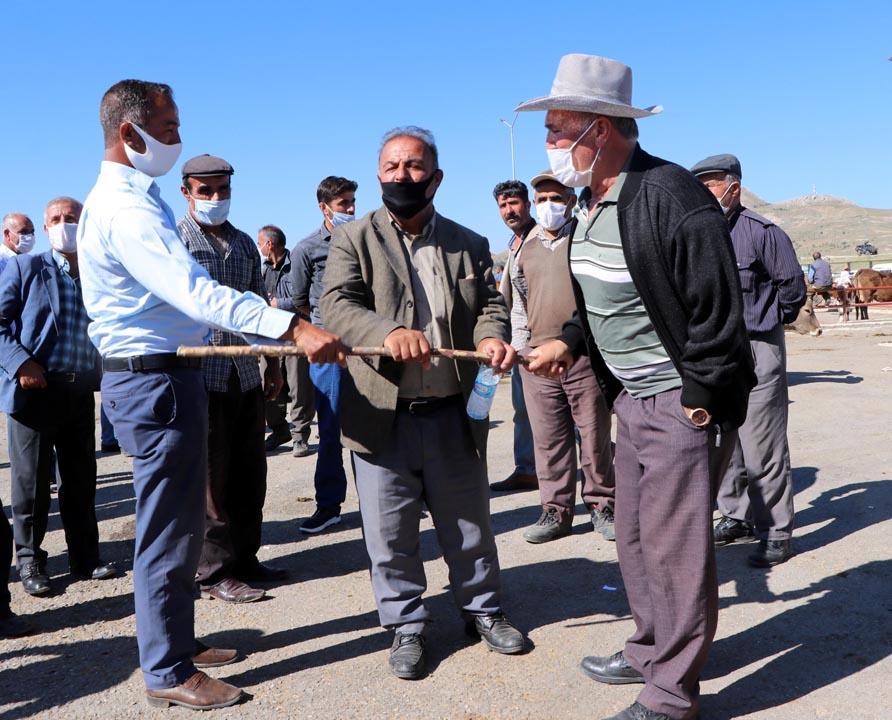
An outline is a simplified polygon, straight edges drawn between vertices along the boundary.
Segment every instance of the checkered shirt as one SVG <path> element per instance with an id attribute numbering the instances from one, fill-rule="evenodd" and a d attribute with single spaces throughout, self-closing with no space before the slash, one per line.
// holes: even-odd
<path id="1" fill-rule="evenodd" d="M 204 267 L 216 282 L 242 292 L 250 291 L 263 298 L 267 297 L 261 275 L 261 262 L 259 252 L 250 237 L 227 222 L 223 225 L 229 247 L 224 257 L 216 248 L 212 240 L 208 239 L 190 213 L 177 222 L 177 229 L 188 250 L 198 263 Z M 204 361 L 204 374 L 207 390 L 211 392 L 226 392 L 233 368 L 238 372 L 242 393 L 261 384 L 259 361 L 256 357 L 238 357 L 234 358 L 210 357 Z M 209 344 L 213 346 L 248 345 L 240 334 L 214 329 Z"/>
<path id="2" fill-rule="evenodd" d="M 97 351 L 90 340 L 88 333 L 89 320 L 83 302 L 80 279 L 71 276 L 68 260 L 60 253 L 53 251 L 53 257 L 60 271 L 57 277 L 57 283 L 59 294 L 59 309 L 58 336 L 48 359 L 46 370 L 50 372 L 70 373 L 91 371 L 97 366 Z"/>

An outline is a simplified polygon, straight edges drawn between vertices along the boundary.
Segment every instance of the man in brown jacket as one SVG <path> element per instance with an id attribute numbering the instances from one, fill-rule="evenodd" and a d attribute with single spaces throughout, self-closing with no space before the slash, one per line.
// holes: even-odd
<path id="1" fill-rule="evenodd" d="M 393 356 L 367 361 L 352 358 L 342 381 L 340 402 L 343 442 L 354 454 L 354 467 L 373 586 L 381 624 L 396 631 L 390 659 L 391 671 L 398 677 L 417 680 L 424 672 L 424 630 L 430 618 L 421 598 L 427 584 L 419 551 L 419 523 L 423 501 L 434 519 L 456 602 L 465 614 L 469 634 L 482 637 L 492 650 L 510 655 L 524 650 L 524 638 L 501 613 L 499 563 L 489 515 L 485 460 L 487 421 L 471 421 L 464 410 L 478 369 L 472 364 L 431 357 L 430 347 L 473 349 L 490 354 L 493 369 L 507 370 L 516 354 L 507 341 L 510 333 L 507 308 L 492 279 L 492 262 L 486 239 L 436 213 L 431 202 L 443 176 L 432 134 L 416 127 L 397 128 L 383 137 L 378 170 L 384 206 L 360 220 L 338 227 L 332 237 L 320 306 L 323 323 L 351 346 L 385 346 Z"/>

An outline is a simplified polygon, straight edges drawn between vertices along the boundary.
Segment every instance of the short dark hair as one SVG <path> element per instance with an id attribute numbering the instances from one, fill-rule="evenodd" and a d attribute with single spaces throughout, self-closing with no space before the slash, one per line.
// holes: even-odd
<path id="1" fill-rule="evenodd" d="M 122 122 L 130 122 L 143 127 L 154 107 L 154 96 L 161 94 L 173 101 L 173 91 L 169 85 L 130 79 L 118 82 L 106 91 L 100 103 L 100 118 L 106 149 L 114 146 L 117 141 L 119 128 Z"/>
<path id="2" fill-rule="evenodd" d="M 527 185 L 521 181 L 515 180 L 508 180 L 497 184 L 493 191 L 493 197 L 497 202 L 500 196 L 511 198 L 515 197 L 519 198 L 524 202 L 529 202 L 529 195 Z"/>
<path id="3" fill-rule="evenodd" d="M 354 181 L 338 176 L 327 176 L 319 185 L 317 189 L 317 201 L 323 203 L 328 204 L 335 198 L 349 191 L 355 192 L 359 185 Z"/>
<path id="4" fill-rule="evenodd" d="M 269 239 L 273 244 L 279 247 L 286 247 L 286 237 L 284 232 L 279 227 L 270 224 L 262 227 L 258 232 Z"/>

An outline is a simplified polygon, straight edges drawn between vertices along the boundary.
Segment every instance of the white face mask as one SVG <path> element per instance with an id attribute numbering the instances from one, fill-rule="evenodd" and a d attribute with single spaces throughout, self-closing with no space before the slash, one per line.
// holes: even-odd
<path id="1" fill-rule="evenodd" d="M 583 132 L 577 140 L 568 148 L 546 149 L 552 171 L 557 181 L 568 187 L 585 187 L 591 185 L 592 171 L 600 155 L 601 149 L 600 147 L 591 166 L 587 171 L 579 171 L 575 167 L 572 156 L 572 152 L 575 147 L 594 125 L 597 120 L 597 117 Z"/>
<path id="2" fill-rule="evenodd" d="M 333 216 L 329 220 L 330 224 L 335 227 L 351 222 L 356 219 L 354 214 L 336 212 L 329 208 L 329 209 Z"/>
<path id="3" fill-rule="evenodd" d="M 539 223 L 542 227 L 551 232 L 555 232 L 564 226 L 567 221 L 566 215 L 567 205 L 548 201 L 538 203 L 535 207 Z"/>
<path id="4" fill-rule="evenodd" d="M 194 218 L 199 224 L 209 226 L 218 226 L 223 224 L 227 220 L 230 208 L 231 199 L 217 200 L 206 200 L 194 199 L 194 209 L 192 212 Z"/>
<path id="5" fill-rule="evenodd" d="M 732 188 L 734 183 L 730 183 L 723 194 L 718 198 L 718 202 L 723 213 L 723 214 L 727 215 L 731 208 L 724 205 L 723 201 L 725 197 Z"/>
<path id="6" fill-rule="evenodd" d="M 77 249 L 76 237 L 77 233 L 78 225 L 74 223 L 59 223 L 48 228 L 47 233 L 51 247 L 61 253 L 74 253 Z"/>
<path id="7" fill-rule="evenodd" d="M 182 143 L 167 145 L 160 142 L 146 133 L 135 124 L 130 123 L 146 144 L 146 152 L 138 153 L 125 143 L 124 150 L 129 160 L 135 169 L 151 177 L 159 177 L 164 175 L 172 168 L 179 158 L 182 148 Z"/>
<path id="8" fill-rule="evenodd" d="M 35 237 L 34 233 L 18 234 L 18 241 L 16 245 L 16 249 L 19 254 L 26 254 L 30 252 L 34 245 L 35 241 Z"/>

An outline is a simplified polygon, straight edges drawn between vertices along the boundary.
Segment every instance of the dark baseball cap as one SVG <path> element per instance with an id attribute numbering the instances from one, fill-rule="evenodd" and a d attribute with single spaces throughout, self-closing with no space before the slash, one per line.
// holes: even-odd
<path id="1" fill-rule="evenodd" d="M 197 177 L 223 175 L 233 175 L 234 171 L 231 165 L 226 161 L 221 158 L 207 154 L 203 154 L 192 158 L 184 163 L 181 170 L 181 174 L 184 179 L 188 177 Z"/>
<path id="2" fill-rule="evenodd" d="M 720 154 L 705 158 L 690 168 L 690 172 L 696 176 L 711 173 L 731 173 L 742 180 L 742 172 L 740 162 L 737 157 L 731 154 Z"/>

